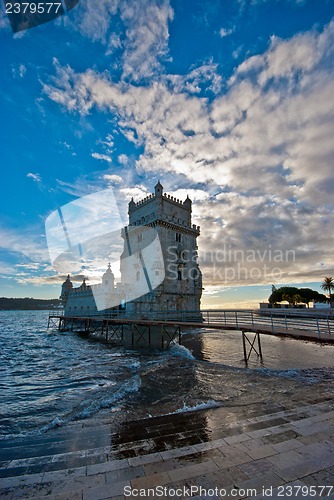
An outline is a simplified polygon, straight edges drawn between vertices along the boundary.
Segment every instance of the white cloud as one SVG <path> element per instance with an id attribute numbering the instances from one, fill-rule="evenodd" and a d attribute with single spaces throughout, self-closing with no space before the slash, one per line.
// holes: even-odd
<path id="1" fill-rule="evenodd" d="M 143 78 L 152 77 L 155 71 L 161 68 L 160 61 L 166 57 L 168 52 L 168 41 L 169 35 L 168 24 L 173 18 L 173 11 L 168 0 L 140 0 L 136 1 L 127 0 L 82 0 L 74 12 L 74 17 L 72 22 L 68 19 L 62 21 L 72 29 L 76 29 L 83 35 L 88 37 L 94 41 L 99 41 L 107 46 L 106 55 L 112 54 L 117 50 L 121 50 L 121 61 L 123 72 L 123 78 L 138 81 Z"/>
<path id="2" fill-rule="evenodd" d="M 94 152 L 90 155 L 95 159 L 105 161 L 109 163 L 113 161 L 112 160 L 111 157 L 107 155 Z"/>
<path id="3" fill-rule="evenodd" d="M 123 77 L 132 79 L 136 81 L 144 77 L 151 77 L 156 70 L 160 68 L 159 60 L 163 57 L 167 55 L 169 34 L 168 29 L 168 23 L 173 19 L 173 10 L 170 5 L 168 0 L 143 0 L 135 2 L 129 0 L 122 3 L 121 10 L 121 17 L 126 27 L 126 40 L 125 49 L 123 57 Z"/>
<path id="4" fill-rule="evenodd" d="M 185 75 L 166 75 L 165 80 L 172 85 L 174 92 L 186 92 L 192 94 L 197 94 L 203 91 L 207 91 L 209 90 L 215 94 L 219 93 L 222 87 L 222 77 L 218 71 L 218 65 L 211 60 L 204 64 L 196 67 L 190 71 Z"/>
<path id="5" fill-rule="evenodd" d="M 313 31 L 297 35 L 289 40 L 273 39 L 266 53 L 247 59 L 237 68 L 224 94 L 210 100 L 197 95 L 202 77 L 208 73 L 204 70 L 192 70 L 187 76 L 164 77 L 148 86 L 115 83 L 103 76 L 91 71 L 76 75 L 71 68 L 56 66 L 57 74 L 52 85 L 45 85 L 45 91 L 50 98 L 73 111 L 85 114 L 96 108 L 117 115 L 119 128 L 127 139 L 142 147 L 143 151 L 135 164 L 139 173 L 161 178 L 163 183 L 163 172 L 175 177 L 175 185 L 181 179 L 200 193 L 205 191 L 203 185 L 207 184 L 209 196 L 198 200 L 194 207 L 195 222 L 202 226 L 201 248 L 217 250 L 225 244 L 241 250 L 271 248 L 296 251 L 296 262 L 280 262 L 278 266 L 282 271 L 281 282 L 321 276 L 326 272 L 334 274 L 331 251 L 334 242 L 333 201 L 334 182 L 332 173 L 334 117 L 334 80 L 333 75 L 334 21 L 320 33 Z M 142 186 L 131 189 L 122 189 L 124 194 L 139 199 L 147 194 L 146 188 Z M 213 284 L 224 279 L 218 274 L 215 279 L 213 262 L 209 262 L 207 267 L 211 274 L 207 280 Z M 269 283 L 276 278 L 262 273 L 259 279 Z M 253 263 L 247 262 L 243 265 L 250 272 Z M 237 268 L 237 262 L 233 262 L 233 270 Z M 244 281 L 239 275 L 235 280 Z"/>
<path id="6" fill-rule="evenodd" d="M 17 259 L 20 259 L 20 264 L 30 263 L 31 262 L 45 263 L 49 261 L 49 257 L 45 239 L 41 238 L 39 230 L 36 233 L 35 228 L 28 228 L 18 231 L 11 229 L 0 227 L 0 248 L 5 251 L 16 256 Z"/>
<path id="7" fill-rule="evenodd" d="M 124 154 L 122 154 L 118 156 L 118 161 L 123 165 L 127 165 L 129 161 L 128 157 Z"/>
<path id="8" fill-rule="evenodd" d="M 97 2 L 94 0 L 81 0 L 76 8 L 73 12 L 74 15 L 73 24 L 70 23 L 70 19 L 66 18 L 64 19 L 65 23 L 69 24 L 71 28 L 76 28 L 81 34 L 90 38 L 94 41 L 100 41 L 105 44 L 108 42 L 108 36 L 111 26 L 110 26 L 112 19 L 117 13 L 121 2 L 118 0 L 100 0 Z"/>
<path id="9" fill-rule="evenodd" d="M 104 176 L 103 174 L 103 179 L 107 181 L 108 183 L 115 184 L 119 184 L 123 183 L 123 179 L 119 175 L 113 174 L 105 174 Z"/>
<path id="10" fill-rule="evenodd" d="M 234 28 L 232 29 L 222 28 L 219 30 L 219 34 L 221 38 L 222 38 L 226 37 L 230 35 L 234 32 Z"/>
<path id="11" fill-rule="evenodd" d="M 35 182 L 40 183 L 42 180 L 40 174 L 36 173 L 29 173 L 28 172 L 27 177 L 33 179 Z"/>
<path id="12" fill-rule="evenodd" d="M 134 187 L 128 188 L 124 188 L 120 189 L 120 191 L 125 197 L 129 199 L 133 198 L 136 203 L 145 197 L 150 193 L 147 188 L 143 185 L 137 185 Z"/>
<path id="13" fill-rule="evenodd" d="M 22 64 L 20 64 L 20 65 L 12 67 L 12 72 L 13 78 L 18 79 L 16 78 L 20 78 L 22 79 L 24 77 L 27 70 L 26 71 L 26 66 Z"/>

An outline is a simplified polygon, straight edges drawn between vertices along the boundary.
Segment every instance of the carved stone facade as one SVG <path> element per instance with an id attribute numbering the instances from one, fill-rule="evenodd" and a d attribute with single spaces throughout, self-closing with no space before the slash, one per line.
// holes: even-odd
<path id="1" fill-rule="evenodd" d="M 163 187 L 159 181 L 155 187 L 155 192 L 137 203 L 131 200 L 128 207 L 129 225 L 123 228 L 124 250 L 120 260 L 122 281 L 115 286 L 114 277 L 109 266 L 100 285 L 87 286 L 85 282 L 78 288 L 73 288 L 69 276 L 62 286 L 62 297 L 65 308 L 65 314 L 82 316 L 103 313 L 103 309 L 124 309 L 127 316 L 139 316 L 153 319 L 158 311 L 192 311 L 199 312 L 202 289 L 202 278 L 197 259 L 197 238 L 201 232 L 199 226 L 193 225 L 191 219 L 192 203 L 188 196 L 183 202 L 163 192 Z M 102 298 L 97 306 L 97 295 Z M 101 309 L 101 303 L 105 305 Z"/>
<path id="2" fill-rule="evenodd" d="M 122 231 L 122 235 L 125 241 L 123 258 L 128 256 L 127 249 L 128 243 L 139 255 L 145 246 L 145 231 L 143 235 L 142 241 L 138 241 L 143 227 L 149 227 L 155 230 L 160 242 L 163 260 L 157 259 L 145 264 L 150 267 L 146 272 L 147 279 L 160 273 L 164 273 L 164 279 L 157 287 L 127 304 L 127 311 L 147 317 L 154 317 L 154 311 L 200 311 L 200 303 L 202 291 L 202 278 L 197 259 L 197 238 L 200 233 L 200 228 L 191 222 L 192 203 L 188 196 L 183 202 L 170 195 L 164 194 L 162 186 L 159 181 L 155 188 L 155 193 L 135 204 L 132 198 L 129 204 L 129 226 Z M 122 283 L 126 285 L 126 258 L 121 260 Z M 141 270 L 139 264 L 137 273 L 145 272 L 145 269 Z M 130 276 L 134 276 L 134 272 L 129 272 Z"/>

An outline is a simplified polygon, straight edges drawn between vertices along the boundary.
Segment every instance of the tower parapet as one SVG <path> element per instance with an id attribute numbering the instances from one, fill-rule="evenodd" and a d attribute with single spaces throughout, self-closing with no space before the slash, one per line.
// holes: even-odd
<path id="1" fill-rule="evenodd" d="M 188 229 L 199 234 L 199 227 L 191 224 L 192 203 L 188 196 L 184 202 L 169 194 L 163 193 L 163 187 L 159 182 L 155 187 L 155 194 L 151 194 L 143 199 L 136 203 L 131 200 L 129 204 L 129 226 L 155 225 L 158 221 L 173 224 L 183 229 Z"/>

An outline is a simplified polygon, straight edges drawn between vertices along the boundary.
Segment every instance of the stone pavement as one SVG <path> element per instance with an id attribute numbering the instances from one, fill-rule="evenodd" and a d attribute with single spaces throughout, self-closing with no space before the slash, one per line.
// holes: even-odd
<path id="1" fill-rule="evenodd" d="M 258 411 L 250 409 L 243 419 L 226 419 L 226 409 L 222 408 L 152 418 L 124 423 L 120 432 L 108 437 L 109 444 L 95 448 L 90 445 L 88 436 L 78 441 L 75 450 L 62 453 L 57 452 L 58 438 L 54 437 L 43 443 L 25 446 L 23 441 L 9 444 L 1 449 L 0 499 L 26 498 L 31 499 L 77 500 L 89 500 L 135 498 L 149 498 L 232 498 L 334 498 L 334 399 L 321 399 L 292 404 L 283 410 L 274 406 Z M 43 445 L 44 456 L 39 455 Z"/>

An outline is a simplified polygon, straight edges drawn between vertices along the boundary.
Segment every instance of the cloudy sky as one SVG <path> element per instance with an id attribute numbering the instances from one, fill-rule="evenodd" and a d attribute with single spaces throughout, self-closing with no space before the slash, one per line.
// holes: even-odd
<path id="1" fill-rule="evenodd" d="M 45 220 L 54 211 L 80 197 L 112 187 L 123 221 L 127 220 L 126 205 L 132 195 L 137 201 L 150 193 L 159 178 L 165 191 L 185 200 L 187 193 L 193 201 L 193 222 L 202 227 L 198 242 L 201 267 L 204 275 L 203 307 L 248 307 L 268 298 L 272 285 L 296 284 L 318 288 L 324 277 L 333 275 L 334 107 L 334 0 L 81 0 L 75 8 L 55 21 L 13 35 L 4 10 L 0 11 L 0 34 L 2 50 L 0 81 L 1 176 L 2 202 L 0 229 L 0 296 L 57 297 L 63 276 L 51 266 L 45 234 Z"/>

